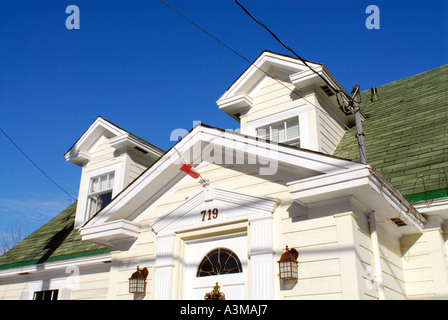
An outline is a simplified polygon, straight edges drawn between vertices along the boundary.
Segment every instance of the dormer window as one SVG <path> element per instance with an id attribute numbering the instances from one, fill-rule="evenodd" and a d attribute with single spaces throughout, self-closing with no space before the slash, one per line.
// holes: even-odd
<path id="1" fill-rule="evenodd" d="M 79 228 L 87 221 L 103 208 L 111 202 L 121 189 L 120 182 L 121 172 L 121 163 L 119 162 L 103 167 L 102 167 L 83 173 L 81 181 L 80 191 L 78 199 L 77 217 L 75 223 L 75 228 Z"/>
<path id="2" fill-rule="evenodd" d="M 268 125 L 257 128 L 257 136 L 263 139 L 286 144 L 298 147 L 300 146 L 300 135 L 298 117 L 296 116 L 291 118 L 273 123 Z"/>
<path id="3" fill-rule="evenodd" d="M 112 198 L 112 194 L 114 183 L 114 172 L 109 172 L 109 173 L 94 177 L 93 176 L 90 180 L 89 192 L 88 197 L 88 216 L 91 217 L 100 210 L 104 207 L 110 202 Z"/>

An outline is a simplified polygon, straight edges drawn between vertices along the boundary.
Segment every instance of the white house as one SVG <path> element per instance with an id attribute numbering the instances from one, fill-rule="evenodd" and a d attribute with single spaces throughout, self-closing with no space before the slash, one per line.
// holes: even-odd
<path id="1" fill-rule="evenodd" d="M 414 141 L 380 148 L 390 135 L 379 136 L 378 132 L 411 129 L 408 137 L 425 137 L 415 127 L 433 116 L 429 108 L 446 107 L 446 98 L 430 102 L 421 101 L 419 111 L 427 113 L 401 125 L 382 110 L 394 107 L 403 82 L 398 81 L 378 87 L 379 100 L 363 91 L 362 108 L 368 164 L 359 164 L 353 115 L 339 106 L 337 95 L 328 85 L 343 91 L 342 87 L 322 64 L 307 62 L 320 76 L 297 59 L 265 50 L 216 102 L 220 109 L 240 123 L 239 133 L 200 124 L 196 126 L 168 151 L 162 150 L 101 117 L 97 118 L 65 155 L 66 160 L 82 168 L 78 201 L 0 258 L 0 299 L 203 299 L 217 283 L 227 299 L 448 299 L 448 199 L 442 173 L 448 165 L 446 125 L 448 120 L 434 122 L 433 127 L 443 131 L 433 140 Z M 427 95 L 435 97 L 446 91 L 447 65 L 407 79 L 419 86 L 429 76 L 440 85 Z M 297 277 L 285 280 L 278 263 L 287 248 L 297 252 Z M 130 293 L 130 279 L 138 267 L 146 278 L 142 293 Z M 196 179 L 181 170 L 181 153 L 202 177 Z M 420 146 L 420 142 L 431 147 L 414 150 L 415 164 L 396 150 Z M 403 119 L 413 116 L 406 104 L 400 102 Z M 423 178 L 432 170 L 423 190 L 418 178 Z M 427 159 L 419 161 L 427 153 L 435 153 Z M 384 125 L 390 120 L 395 122 L 395 126 Z"/>

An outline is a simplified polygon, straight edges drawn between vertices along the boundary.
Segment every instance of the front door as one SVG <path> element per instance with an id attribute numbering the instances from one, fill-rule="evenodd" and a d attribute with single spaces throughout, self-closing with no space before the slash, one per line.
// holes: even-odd
<path id="1" fill-rule="evenodd" d="M 184 269 L 184 284 L 183 299 L 192 299 L 203 300 L 206 293 L 212 291 L 217 281 L 220 287 L 220 291 L 225 294 L 226 299 L 247 299 L 248 295 L 247 290 L 247 276 L 248 272 L 247 267 L 248 256 L 247 247 L 247 234 L 238 234 L 219 238 L 211 238 L 185 242 Z"/>

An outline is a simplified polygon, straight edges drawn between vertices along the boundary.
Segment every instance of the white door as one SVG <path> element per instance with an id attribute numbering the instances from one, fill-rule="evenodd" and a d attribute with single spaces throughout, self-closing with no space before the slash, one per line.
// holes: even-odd
<path id="1" fill-rule="evenodd" d="M 205 239 L 198 241 L 185 242 L 184 269 L 184 286 L 183 299 L 203 300 L 206 293 L 212 291 L 217 281 L 220 287 L 220 291 L 225 294 L 226 299 L 233 300 L 247 299 L 247 263 L 248 259 L 247 244 L 247 235 L 239 234 L 223 238 Z"/>

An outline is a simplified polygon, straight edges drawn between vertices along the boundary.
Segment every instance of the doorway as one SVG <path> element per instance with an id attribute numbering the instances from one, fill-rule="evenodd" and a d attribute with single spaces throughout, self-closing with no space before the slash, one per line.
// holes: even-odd
<path id="1" fill-rule="evenodd" d="M 206 293 L 212 291 L 217 281 L 220 287 L 220 291 L 225 294 L 226 299 L 238 300 L 247 299 L 248 295 L 247 284 L 248 266 L 247 235 L 241 233 L 218 238 L 209 238 L 185 242 L 184 261 L 184 279 L 183 298 L 193 300 L 203 300 Z"/>

